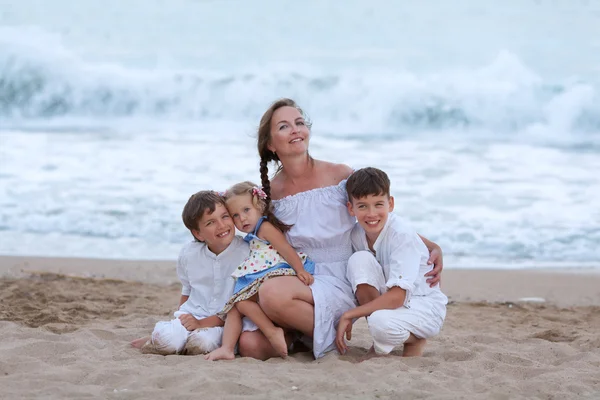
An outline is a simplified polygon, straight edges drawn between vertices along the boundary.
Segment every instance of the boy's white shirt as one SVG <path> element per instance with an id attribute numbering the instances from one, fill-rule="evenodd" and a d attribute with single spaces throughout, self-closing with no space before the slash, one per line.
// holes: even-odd
<path id="1" fill-rule="evenodd" d="M 249 255 L 249 245 L 240 236 L 235 236 L 232 242 L 224 251 L 217 255 L 212 252 L 205 243 L 194 241 L 184 245 L 180 253 L 177 264 L 177 273 L 182 285 L 182 295 L 189 296 L 188 300 L 180 306 L 179 311 L 191 314 L 198 319 L 215 315 L 221 310 L 232 295 L 235 282 L 231 275 L 234 271 Z"/>
<path id="2" fill-rule="evenodd" d="M 440 300 L 445 298 L 438 285 L 431 289 L 424 275 L 432 269 L 432 265 L 428 265 L 429 252 L 425 244 L 409 224 L 393 213 L 389 213 L 388 219 L 373 246 L 376 259 L 382 267 L 388 290 L 396 286 L 406 290 L 405 307 L 413 296 L 441 295 Z M 352 231 L 351 236 L 353 251 L 370 251 L 364 229 L 357 222 Z"/>

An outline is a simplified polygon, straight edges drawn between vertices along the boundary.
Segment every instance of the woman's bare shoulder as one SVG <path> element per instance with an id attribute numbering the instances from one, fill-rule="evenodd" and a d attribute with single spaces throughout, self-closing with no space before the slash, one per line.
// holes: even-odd
<path id="1" fill-rule="evenodd" d="M 352 168 L 345 164 L 340 164 L 323 161 L 319 161 L 321 164 L 320 168 L 323 173 L 323 175 L 331 177 L 331 184 L 337 184 L 346 179 L 352 174 L 353 170 Z"/>

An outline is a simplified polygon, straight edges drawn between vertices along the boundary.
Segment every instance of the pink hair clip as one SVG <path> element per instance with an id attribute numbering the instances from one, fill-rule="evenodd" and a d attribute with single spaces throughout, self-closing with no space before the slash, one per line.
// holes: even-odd
<path id="1" fill-rule="evenodd" d="M 216 192 L 219 196 L 224 197 L 225 197 L 227 192 L 225 191 L 218 191 Z"/>
<path id="2" fill-rule="evenodd" d="M 259 187 L 253 187 L 252 190 L 252 194 L 263 200 L 267 198 L 267 196 L 263 189 Z"/>

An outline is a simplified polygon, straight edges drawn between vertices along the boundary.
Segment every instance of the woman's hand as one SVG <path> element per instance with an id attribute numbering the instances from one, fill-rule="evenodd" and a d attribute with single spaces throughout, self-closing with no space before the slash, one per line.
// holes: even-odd
<path id="1" fill-rule="evenodd" d="M 348 348 L 348 347 L 344 339 L 344 334 L 347 340 L 351 340 L 352 332 L 352 318 L 347 317 L 346 314 L 343 314 L 338 324 L 336 338 L 336 346 L 340 354 L 345 354 Z"/>
<path id="2" fill-rule="evenodd" d="M 430 256 L 427 264 L 433 264 L 433 269 L 424 275 L 427 277 L 431 277 L 425 281 L 430 284 L 430 287 L 433 287 L 439 283 L 441 279 L 441 274 L 443 267 L 443 258 L 442 251 L 440 247 L 436 245 L 430 252 Z"/>
<path id="3" fill-rule="evenodd" d="M 314 277 L 309 273 L 305 270 L 298 272 L 297 275 L 298 279 L 300 279 L 304 284 L 308 286 L 312 284 L 314 281 Z"/>

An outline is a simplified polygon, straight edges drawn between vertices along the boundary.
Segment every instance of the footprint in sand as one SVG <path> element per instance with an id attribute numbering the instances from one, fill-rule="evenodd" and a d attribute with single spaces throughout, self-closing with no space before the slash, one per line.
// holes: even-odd
<path id="1" fill-rule="evenodd" d="M 528 367 L 534 364 L 531 360 L 527 359 L 517 356 L 509 354 L 497 353 L 493 353 L 488 356 L 496 361 L 513 366 L 526 366 Z"/>
<path id="2" fill-rule="evenodd" d="M 571 335 L 567 334 L 555 329 L 546 330 L 538 333 L 531 337 L 534 338 L 540 339 L 552 342 L 573 342 L 578 337 Z"/>
<path id="3" fill-rule="evenodd" d="M 457 361 L 468 361 L 474 359 L 476 355 L 474 352 L 466 351 L 446 351 L 441 354 L 444 360 L 452 362 Z"/>

